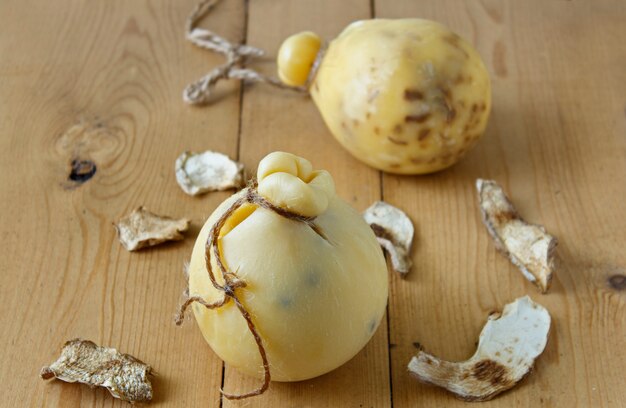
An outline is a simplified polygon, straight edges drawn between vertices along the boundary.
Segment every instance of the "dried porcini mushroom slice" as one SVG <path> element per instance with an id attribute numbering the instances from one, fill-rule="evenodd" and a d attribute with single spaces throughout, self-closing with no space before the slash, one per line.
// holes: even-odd
<path id="1" fill-rule="evenodd" d="M 403 276 L 410 271 L 412 263 L 410 256 L 410 250 L 414 233 L 414 228 L 412 222 L 404 212 L 397 208 L 383 201 L 378 201 L 369 207 L 363 214 L 364 219 L 370 226 L 374 232 L 380 245 L 386 250 L 390 257 L 392 268 Z"/>
<path id="2" fill-rule="evenodd" d="M 153 395 L 152 386 L 148 376 L 152 374 L 152 368 L 134 357 L 127 354 L 119 353 L 116 349 L 97 346 L 96 344 L 88 340 L 74 339 L 65 343 L 59 358 L 49 366 L 42 368 L 40 375 L 45 380 L 53 378 L 72 383 L 77 382 L 83 383 L 93 387 L 98 386 L 107 388 L 114 397 L 131 402 L 149 402 Z"/>
<path id="3" fill-rule="evenodd" d="M 232 160 L 227 156 L 219 152 L 207 151 L 200 153 L 190 152 L 186 151 L 178 157 L 175 164 L 176 178 L 178 183 L 185 193 L 193 196 L 212 191 L 217 191 L 240 188 L 244 186 L 243 169 L 242 164 Z"/>
<path id="4" fill-rule="evenodd" d="M 512 263 L 517 266 L 528 280 L 532 282 L 544 293 L 548 292 L 554 269 L 554 250 L 557 244 L 557 239 L 547 233 L 545 229 L 541 226 L 526 223 L 520 216 L 502 189 L 495 181 L 478 179 L 476 185 L 483 222 L 494 240 L 498 249 L 509 258 Z"/>
<path id="5" fill-rule="evenodd" d="M 420 381 L 442 387 L 464 400 L 471 401 L 485 401 L 513 387 L 531 371 L 535 360 L 543 351 L 547 342 L 551 319 L 546 309 L 525 296 L 505 306 L 503 312 L 491 314 L 480 335 L 477 350 L 469 360 L 462 362 L 451 362 L 442 360 L 421 350 L 409 363 L 408 371 Z"/>
<path id="6" fill-rule="evenodd" d="M 178 241 L 184 238 L 181 233 L 188 229 L 190 221 L 187 219 L 174 219 L 169 217 L 157 215 L 147 210 L 143 207 L 139 207 L 131 213 L 118 221 L 115 225 L 121 244 L 129 251 L 133 251 L 150 246 L 154 246 L 167 241 Z"/>

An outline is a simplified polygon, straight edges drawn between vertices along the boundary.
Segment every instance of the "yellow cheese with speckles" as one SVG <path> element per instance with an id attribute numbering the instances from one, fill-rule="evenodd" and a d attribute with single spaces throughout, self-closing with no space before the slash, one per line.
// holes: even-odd
<path id="1" fill-rule="evenodd" d="M 253 318 L 266 348 L 273 381 L 298 381 L 318 376 L 334 369 L 352 358 L 371 338 L 385 313 L 388 289 L 386 264 L 381 250 L 372 231 L 359 214 L 335 194 L 334 183 L 329 173 L 322 170 L 315 171 L 307 160 L 280 151 L 269 155 L 260 163 L 257 176 L 259 193 L 273 204 L 297 213 L 313 217 L 320 234 L 305 223 L 287 219 L 269 210 L 248 203 L 234 212 L 221 230 L 219 244 L 226 266 L 248 285 L 235 291 Z M 252 376 L 263 376 L 261 359 L 257 347 L 244 319 L 232 301 L 219 309 L 209 310 L 198 304 L 193 305 L 194 314 L 203 335 L 212 348 L 228 365 Z M 210 229 L 235 200 L 245 194 L 244 190 L 223 202 L 207 220 L 196 241 L 189 267 L 189 287 L 191 295 L 199 295 L 209 302 L 218 301 L 224 295 L 212 286 L 205 266 L 205 247 Z M 218 282 L 224 282 L 213 258 L 212 263 Z"/>
<path id="2" fill-rule="evenodd" d="M 388 172 L 402 174 L 418 174 L 434 172 L 448 167 L 457 162 L 481 138 L 487 123 L 491 106 L 490 80 L 484 64 L 476 50 L 458 35 L 439 23 L 420 19 L 402 19 L 394 20 L 376 19 L 354 22 L 330 43 L 310 85 L 310 92 L 324 120 L 336 139 L 356 157 L 369 165 Z"/>

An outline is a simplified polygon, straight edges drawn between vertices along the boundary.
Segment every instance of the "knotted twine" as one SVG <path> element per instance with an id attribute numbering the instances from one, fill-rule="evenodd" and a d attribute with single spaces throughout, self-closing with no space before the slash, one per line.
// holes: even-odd
<path id="1" fill-rule="evenodd" d="M 278 88 L 291 90 L 308 94 L 307 87 L 290 86 L 273 77 L 266 76 L 252 69 L 243 67 L 249 59 L 261 57 L 266 53 L 259 48 L 243 44 L 234 44 L 222 37 L 207 29 L 195 27 L 199 21 L 209 13 L 221 0 L 202 0 L 187 18 L 185 31 L 187 40 L 199 47 L 222 54 L 226 57 L 226 63 L 215 68 L 197 81 L 188 85 L 183 92 L 184 101 L 193 105 L 200 105 L 209 103 L 213 88 L 221 79 L 234 79 L 251 82 L 263 82 Z"/>
<path id="2" fill-rule="evenodd" d="M 262 385 L 255 390 L 242 394 L 230 394 L 220 390 L 225 399 L 238 400 L 263 394 L 269 387 L 271 376 L 266 352 L 263 341 L 251 316 L 237 295 L 236 289 L 246 287 L 246 282 L 240 279 L 235 273 L 228 271 L 224 264 L 217 242 L 222 228 L 231 215 L 244 204 L 249 203 L 272 211 L 285 218 L 307 224 L 317 233 L 323 236 L 317 226 L 313 222 L 316 217 L 306 217 L 277 206 L 268 201 L 257 192 L 257 183 L 253 180 L 249 184 L 246 194 L 235 201 L 220 217 L 211 228 L 205 247 L 205 262 L 209 278 L 215 289 L 224 293 L 223 298 L 210 304 L 200 296 L 190 296 L 185 292 L 187 298 L 181 306 L 175 319 L 176 325 L 182 325 L 186 309 L 194 302 L 198 303 L 210 310 L 219 308 L 227 304 L 232 300 L 242 316 L 246 321 L 249 330 L 253 336 L 263 363 L 264 377 Z M 211 251 L 225 283 L 221 286 L 216 280 L 211 263 Z"/>

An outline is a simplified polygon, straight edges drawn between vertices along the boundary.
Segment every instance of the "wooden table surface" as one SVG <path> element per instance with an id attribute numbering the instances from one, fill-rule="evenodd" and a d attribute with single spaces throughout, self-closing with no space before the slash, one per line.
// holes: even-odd
<path id="1" fill-rule="evenodd" d="M 493 111 L 485 137 L 467 157 L 451 169 L 429 176 L 403 177 L 383 174 L 356 161 L 332 138 L 311 100 L 262 85 L 241 87 L 234 82 L 219 85 L 219 103 L 203 108 L 187 107 L 180 98 L 183 87 L 223 61 L 221 57 L 195 47 L 183 40 L 184 21 L 196 0 L 59 0 L 55 1 L 7 0 L 0 2 L 0 178 L 1 210 L 0 323 L 2 406 L 127 407 L 103 390 L 39 379 L 39 369 L 55 359 L 64 341 L 80 336 L 131 353 L 156 369 L 154 406 L 353 407 L 430 407 L 467 405 L 441 390 L 415 382 L 405 370 L 417 342 L 436 355 L 455 361 L 470 357 L 488 313 L 527 293 L 551 312 L 553 323 L 548 345 L 531 375 L 512 390 L 480 406 L 625 407 L 626 335 L 626 3 L 622 0 L 527 0 L 523 1 L 383 0 L 226 0 L 202 24 L 236 41 L 245 41 L 275 54 L 282 39 L 299 30 L 312 29 L 330 40 L 351 21 L 373 17 L 421 17 L 439 20 L 474 43 L 484 59 L 493 79 Z M 275 383 L 264 396 L 241 402 L 220 401 L 219 386 L 233 392 L 249 390 L 258 383 L 223 365 L 206 344 L 192 319 L 179 329 L 172 322 L 185 283 L 181 271 L 203 221 L 229 193 L 213 193 L 197 198 L 186 196 L 176 184 L 173 169 L 176 156 L 185 150 L 218 150 L 242 161 L 251 175 L 266 153 L 282 149 L 305 157 L 334 175 L 338 193 L 360 211 L 380 198 L 407 211 L 416 226 L 412 273 L 404 280 L 391 273 L 388 315 L 368 346 L 343 367 L 314 380 L 290 384 Z M 541 295 L 496 249 L 480 220 L 473 184 L 478 176 L 500 181 L 527 220 L 544 224 L 559 240 L 560 264 L 549 295 Z M 192 230 L 184 241 L 130 254 L 119 245 L 112 222 L 139 205 L 173 216 L 192 218 Z M 72 160 L 93 160 L 97 173 L 82 185 L 68 180 Z M 267 74 L 274 73 L 273 57 L 253 65 Z"/>

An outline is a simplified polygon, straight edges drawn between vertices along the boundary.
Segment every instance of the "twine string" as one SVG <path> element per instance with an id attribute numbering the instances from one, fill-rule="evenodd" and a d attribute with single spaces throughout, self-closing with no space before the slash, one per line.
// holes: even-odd
<path id="1" fill-rule="evenodd" d="M 232 394 L 220 391 L 225 398 L 233 400 L 239 400 L 262 394 L 269 388 L 271 376 L 267 354 L 262 339 L 250 314 L 236 292 L 237 289 L 246 287 L 246 283 L 238 277 L 236 273 L 229 271 L 223 261 L 218 242 L 221 230 L 232 214 L 244 204 L 249 203 L 272 211 L 285 218 L 305 223 L 319 234 L 318 229 L 313 222 L 316 217 L 306 217 L 277 206 L 273 204 L 257 193 L 257 183 L 252 180 L 244 196 L 236 200 L 220 217 L 211 229 L 205 247 L 205 260 L 207 272 L 212 285 L 217 290 L 224 293 L 222 299 L 214 302 L 208 302 L 200 296 L 192 296 L 186 295 L 187 299 L 182 303 L 175 320 L 177 325 L 181 325 L 184 320 L 184 316 L 187 309 L 193 302 L 198 303 L 210 310 L 219 308 L 227 304 L 232 300 L 247 324 L 249 331 L 253 336 L 261 357 L 264 371 L 263 383 L 255 390 L 242 394 Z M 220 284 L 216 279 L 211 262 L 212 255 L 225 283 Z"/>
<path id="2" fill-rule="evenodd" d="M 198 80 L 188 85 L 183 92 L 183 98 L 185 102 L 194 105 L 210 104 L 213 89 L 220 80 L 229 79 L 251 82 L 262 82 L 281 89 L 287 89 L 299 92 L 307 93 L 307 89 L 303 87 L 296 87 L 287 85 L 275 78 L 264 75 L 253 69 L 244 67 L 249 59 L 258 58 L 266 54 L 262 49 L 244 44 L 234 44 L 210 30 L 197 27 L 198 22 L 213 10 L 220 0 L 203 0 L 196 6 L 187 19 L 185 29 L 186 39 L 198 47 L 222 54 L 226 57 L 226 63 L 216 67 Z"/>

